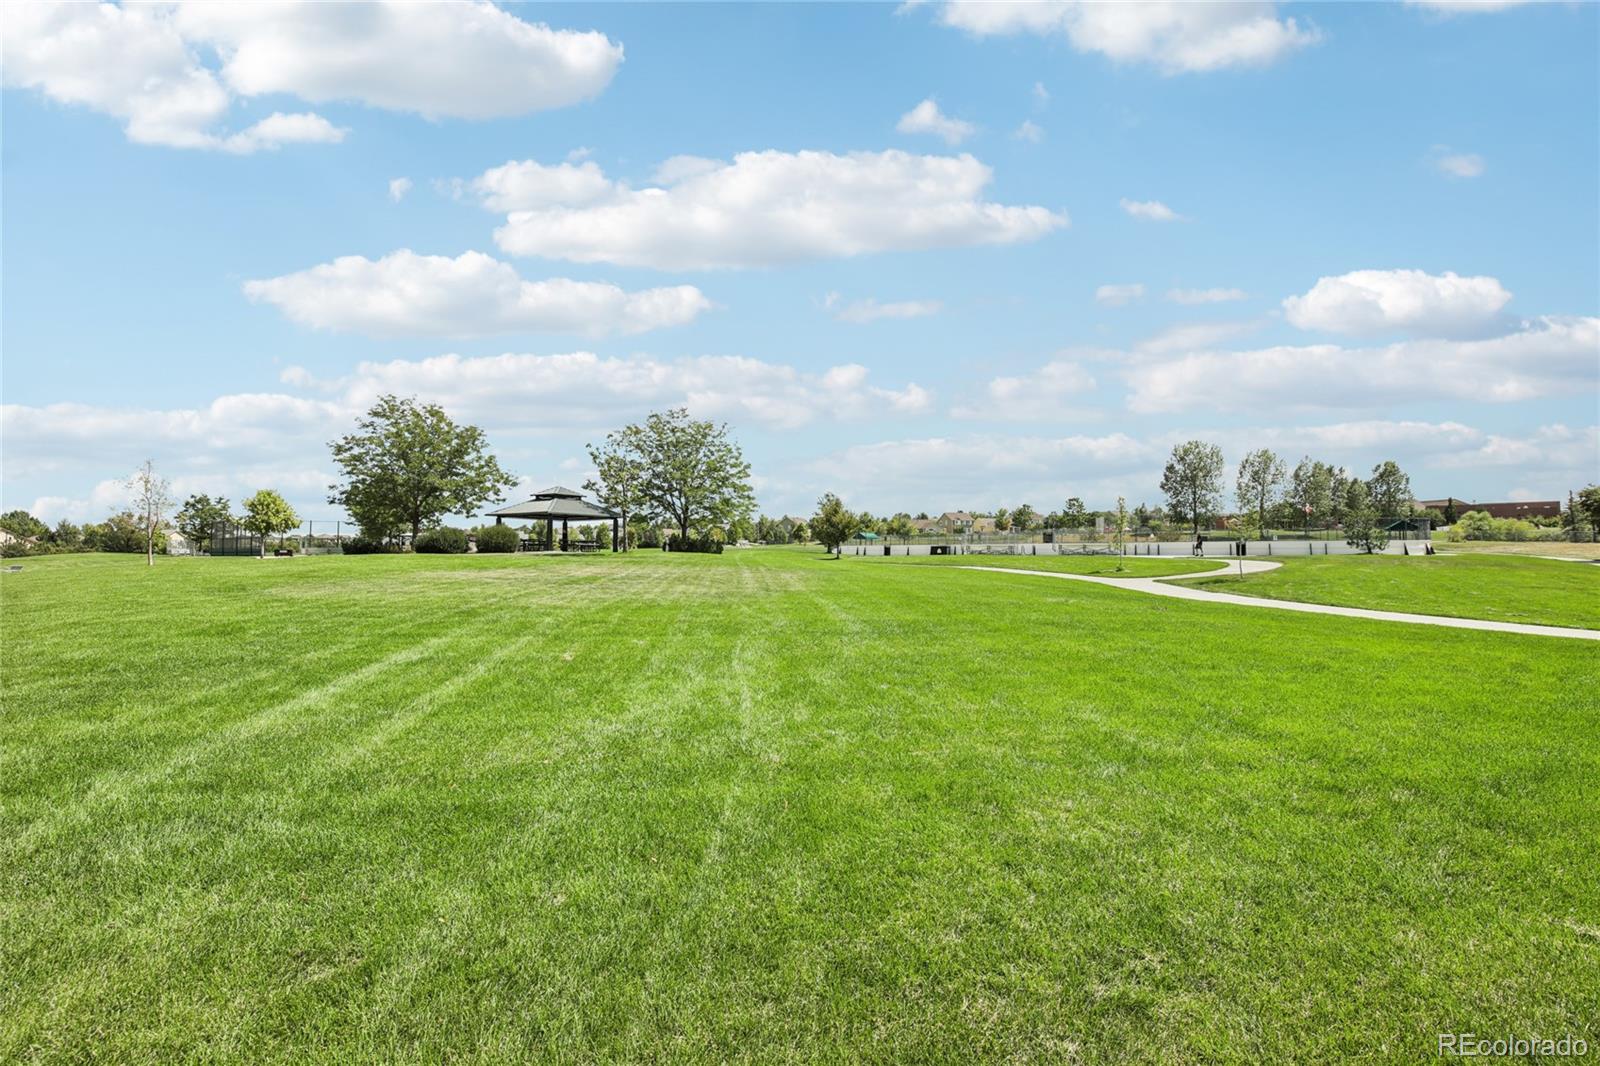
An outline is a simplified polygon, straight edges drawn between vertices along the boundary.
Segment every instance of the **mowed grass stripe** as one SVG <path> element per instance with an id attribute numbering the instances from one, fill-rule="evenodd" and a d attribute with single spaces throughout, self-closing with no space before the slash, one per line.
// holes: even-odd
<path id="1" fill-rule="evenodd" d="M 1432 1034 L 1453 1021 L 1584 1031 L 1600 974 L 1590 938 L 1600 893 L 1586 869 L 1597 774 L 1592 659 L 1515 636 L 1449 632 L 1432 641 L 1394 640 L 1379 622 L 1274 617 L 1063 582 L 1023 586 L 997 575 L 756 551 L 693 559 L 644 554 L 633 560 L 381 560 L 326 607 L 357 625 L 381 620 L 394 583 L 417 586 L 421 612 L 465 641 L 372 681 L 370 698 L 336 701 L 249 742 L 52 841 L 22 879 L 4 881 L 6 930 L 42 924 L 40 937 L 5 938 L 0 960 L 20 991 L 0 1022 L 0 1058 L 28 1046 L 53 1059 L 113 1051 L 119 1060 L 820 1061 L 1254 1061 L 1302 1057 L 1407 1058 L 1433 1053 Z M 304 570 L 236 570 L 234 603 L 298 603 L 314 590 Z M 286 673 L 293 673 L 294 633 L 270 629 Z M 502 586 L 516 594 L 491 612 L 473 606 Z"/>
<path id="2" fill-rule="evenodd" d="M 1194 579 L 1187 583 L 1217 591 L 1267 598 L 1423 614 L 1592 629 L 1600 629 L 1600 565 L 1510 556 L 1440 554 L 1422 557 L 1364 557 L 1284 558 L 1278 570 L 1241 577 L 1224 574 Z"/>

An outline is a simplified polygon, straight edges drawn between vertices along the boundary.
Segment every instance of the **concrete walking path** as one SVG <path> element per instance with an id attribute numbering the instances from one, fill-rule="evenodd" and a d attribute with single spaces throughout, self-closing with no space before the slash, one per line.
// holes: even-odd
<path id="1" fill-rule="evenodd" d="M 1064 579 L 1134 590 L 1164 597 L 1260 608 L 1452 628 L 1600 641 L 1600 630 L 1596 630 L 1397 612 L 1262 598 L 1183 587 L 1172 582 L 1239 572 L 1241 567 L 1245 575 L 1278 569 L 1281 563 L 1245 559 L 1229 562 L 1215 570 L 1161 578 L 1109 578 L 1050 571 L 1037 571 L 1014 568 L 967 565 L 961 569 Z"/>

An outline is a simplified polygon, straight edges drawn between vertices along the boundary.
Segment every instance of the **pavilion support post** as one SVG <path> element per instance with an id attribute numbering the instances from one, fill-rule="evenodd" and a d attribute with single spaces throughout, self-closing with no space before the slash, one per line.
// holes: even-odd
<path id="1" fill-rule="evenodd" d="M 613 554 L 619 550 L 618 546 L 619 524 L 617 519 L 613 517 L 612 524 L 612 548 Z"/>
<path id="2" fill-rule="evenodd" d="M 503 521 L 503 517 L 496 516 L 496 525 L 502 525 L 504 520 Z"/>
<path id="3" fill-rule="evenodd" d="M 560 545 L 562 552 L 568 551 L 569 545 L 568 520 L 563 517 L 562 524 L 562 533 Z"/>
<path id="4" fill-rule="evenodd" d="M 553 525 L 553 519 L 547 519 L 546 522 L 547 527 L 544 548 L 547 551 L 553 549 L 554 542 Z"/>

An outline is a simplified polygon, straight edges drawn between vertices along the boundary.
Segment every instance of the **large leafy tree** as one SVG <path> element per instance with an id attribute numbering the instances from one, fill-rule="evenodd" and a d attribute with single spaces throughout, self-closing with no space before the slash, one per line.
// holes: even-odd
<path id="1" fill-rule="evenodd" d="M 842 545 L 861 529 L 861 518 L 844 507 L 840 498 L 830 492 L 819 498 L 817 511 L 808 524 L 811 536 L 836 556 L 840 554 Z"/>
<path id="2" fill-rule="evenodd" d="M 1286 475 L 1285 464 L 1274 452 L 1264 448 L 1247 453 L 1237 469 L 1236 494 L 1240 509 L 1255 512 L 1257 531 L 1264 531 L 1267 527 L 1267 511 L 1276 503 L 1282 490 Z"/>
<path id="3" fill-rule="evenodd" d="M 645 510 L 653 519 L 675 527 L 686 540 L 692 531 L 728 526 L 751 515 L 756 505 L 750 481 L 750 467 L 737 443 L 728 437 L 727 425 L 690 419 L 686 409 L 680 408 L 650 415 L 644 423 L 620 430 L 641 462 L 643 474 L 639 492 Z"/>
<path id="4" fill-rule="evenodd" d="M 1342 524 L 1345 514 L 1350 484 L 1352 477 L 1343 466 L 1330 469 L 1329 496 L 1330 504 L 1329 517 L 1335 524 Z"/>
<path id="5" fill-rule="evenodd" d="M 1025 503 L 1018 506 L 1011 514 L 1011 525 L 1017 532 L 1028 532 L 1038 528 L 1039 520 L 1039 515 L 1031 505 Z"/>
<path id="6" fill-rule="evenodd" d="M 83 539 L 82 529 L 63 517 L 51 533 L 50 538 L 53 544 L 64 550 L 76 550 L 81 547 Z"/>
<path id="7" fill-rule="evenodd" d="M 1395 461 L 1387 460 L 1373 467 L 1372 477 L 1366 483 L 1370 498 L 1370 504 L 1380 516 L 1393 517 L 1408 515 L 1412 508 L 1412 495 L 1409 478 Z"/>
<path id="8" fill-rule="evenodd" d="M 223 496 L 214 500 L 206 494 L 196 494 L 187 498 L 174 516 L 178 530 L 197 551 L 207 545 L 215 527 L 231 520 L 230 502 Z"/>
<path id="9" fill-rule="evenodd" d="M 148 537 L 141 517 L 126 510 L 109 516 L 104 523 L 87 525 L 83 532 L 83 545 L 90 550 L 117 553 L 147 552 L 149 548 Z M 157 532 L 156 541 L 158 546 L 164 543 L 164 533 Z"/>
<path id="10" fill-rule="evenodd" d="M 243 501 L 245 513 L 240 523 L 242 527 L 261 538 L 261 555 L 265 555 L 266 539 L 269 535 L 286 533 L 301 524 L 298 515 L 282 496 L 274 490 L 262 489 Z"/>
<path id="11" fill-rule="evenodd" d="M 1380 521 L 1380 514 L 1373 506 L 1370 491 L 1367 484 L 1358 479 L 1351 479 L 1346 490 L 1343 524 L 1347 544 L 1370 553 L 1381 551 L 1387 546 L 1389 538 Z"/>
<path id="12" fill-rule="evenodd" d="M 1196 439 L 1175 446 L 1165 467 L 1160 486 L 1168 501 L 1168 509 L 1176 520 L 1189 519 L 1194 535 L 1198 536 L 1201 522 L 1216 514 L 1220 507 L 1223 487 L 1224 459 L 1220 447 Z"/>
<path id="13" fill-rule="evenodd" d="M 1308 526 L 1314 520 L 1323 521 L 1331 517 L 1334 469 L 1327 464 L 1313 460 L 1308 455 L 1299 462 L 1290 476 L 1289 498 L 1302 521 Z"/>
<path id="14" fill-rule="evenodd" d="M 627 530 L 630 514 L 639 509 L 643 501 L 643 487 L 645 479 L 645 462 L 640 450 L 640 435 L 636 426 L 609 433 L 601 445 L 588 445 L 587 449 L 597 475 L 585 481 L 585 489 L 593 493 L 602 505 L 617 512 L 623 529 Z M 626 551 L 628 538 L 624 536 L 621 547 Z"/>
<path id="15" fill-rule="evenodd" d="M 0 516 L 0 528 L 18 537 L 29 538 L 44 538 L 50 531 L 47 525 L 26 511 L 18 509 L 7 512 Z"/>
<path id="16" fill-rule="evenodd" d="M 1093 524 L 1092 517 L 1087 510 L 1081 498 L 1071 497 L 1066 500 L 1059 517 L 1062 528 L 1077 529 L 1085 528 Z"/>
<path id="17" fill-rule="evenodd" d="M 1567 520 L 1575 541 L 1586 531 L 1592 536 L 1600 531 L 1600 485 L 1590 484 L 1575 494 L 1569 494 Z"/>
<path id="18" fill-rule="evenodd" d="M 407 528 L 413 537 L 448 514 L 470 514 L 487 502 L 498 500 L 515 481 L 486 450 L 486 438 L 479 427 L 455 424 L 441 407 L 385 394 L 358 422 L 358 431 L 331 443 L 333 458 L 344 474 L 344 484 L 330 486 L 329 502 L 343 506 L 368 536 L 385 539 Z"/>
<path id="19" fill-rule="evenodd" d="M 153 462 L 147 459 L 128 481 L 128 486 L 132 499 L 132 513 L 136 516 L 144 535 L 147 565 L 154 566 L 153 558 L 157 544 L 157 534 L 161 532 L 166 513 L 172 505 L 169 483 L 166 479 L 157 475 L 153 467 Z"/>

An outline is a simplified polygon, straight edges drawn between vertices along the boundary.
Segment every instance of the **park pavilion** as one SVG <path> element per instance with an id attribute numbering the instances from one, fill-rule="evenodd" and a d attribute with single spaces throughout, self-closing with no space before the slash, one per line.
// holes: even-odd
<path id="1" fill-rule="evenodd" d="M 544 547 L 550 551 L 555 545 L 555 523 L 560 522 L 560 550 L 569 551 L 568 523 L 573 522 L 591 523 L 610 520 L 612 527 L 611 549 L 616 552 L 620 537 L 619 518 L 616 513 L 587 501 L 576 491 L 557 485 L 540 491 L 527 501 L 489 512 L 499 526 L 506 519 L 526 519 L 545 522 Z"/>

